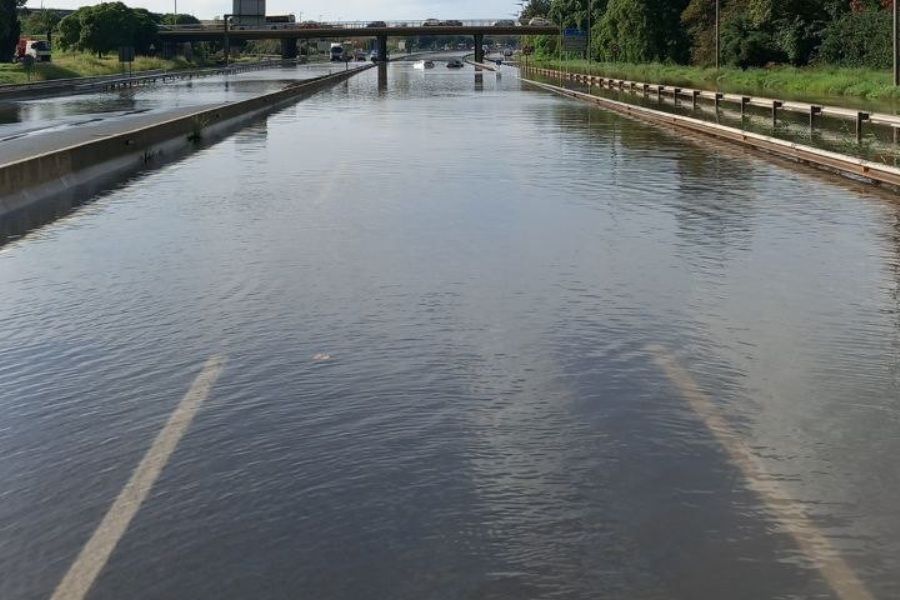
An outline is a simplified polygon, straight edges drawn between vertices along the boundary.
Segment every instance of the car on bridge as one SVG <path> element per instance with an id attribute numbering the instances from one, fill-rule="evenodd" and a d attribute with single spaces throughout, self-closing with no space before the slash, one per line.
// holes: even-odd
<path id="1" fill-rule="evenodd" d="M 423 23 L 423 26 L 428 27 L 437 26 L 441 26 L 442 22 L 438 19 L 432 18 L 428 18 L 430 19 L 426 19 Z"/>
<path id="2" fill-rule="evenodd" d="M 366 27 L 369 28 L 386 28 L 389 26 L 383 21 L 373 21 L 368 23 L 367 23 Z"/>
<path id="3" fill-rule="evenodd" d="M 516 22 L 513 20 L 498 20 L 493 23 L 492 26 L 497 27 L 512 27 L 516 26 Z"/>
<path id="4" fill-rule="evenodd" d="M 533 17 L 529 22 L 529 26 L 548 27 L 554 24 L 545 18 L 541 17 Z"/>
<path id="5" fill-rule="evenodd" d="M 462 22 L 458 20 L 445 20 L 440 23 L 441 26 L 455 27 L 459 27 L 464 26 Z"/>

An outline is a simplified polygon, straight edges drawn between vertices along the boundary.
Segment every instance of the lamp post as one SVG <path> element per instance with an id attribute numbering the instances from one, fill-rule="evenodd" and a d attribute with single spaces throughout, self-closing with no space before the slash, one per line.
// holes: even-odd
<path id="1" fill-rule="evenodd" d="M 223 14 L 224 28 L 224 46 L 223 51 L 224 55 L 225 67 L 227 68 L 229 64 L 229 49 L 230 45 L 229 40 L 229 18 L 236 16 L 232 14 Z"/>
<path id="2" fill-rule="evenodd" d="M 720 0 L 715 0 L 715 63 L 717 72 L 720 68 Z"/>
<path id="3" fill-rule="evenodd" d="M 894 86 L 900 86 L 900 0 L 893 0 L 893 76 Z"/>
<path id="4" fill-rule="evenodd" d="M 592 10 L 593 0 L 588 0 L 587 30 L 587 63 L 588 67 L 587 71 L 589 77 L 588 81 L 590 82 L 591 71 L 592 55 L 591 47 L 592 45 Z"/>

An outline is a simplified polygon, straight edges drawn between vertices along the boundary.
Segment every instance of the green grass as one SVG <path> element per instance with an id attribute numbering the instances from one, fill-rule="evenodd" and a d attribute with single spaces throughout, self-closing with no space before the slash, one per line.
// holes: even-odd
<path id="1" fill-rule="evenodd" d="M 717 89 L 723 92 L 775 96 L 786 99 L 815 101 L 849 99 L 876 101 L 900 99 L 900 90 L 892 85 L 890 72 L 870 69 L 827 67 L 812 67 L 800 68 L 785 66 L 751 69 L 723 68 L 718 72 L 713 68 L 709 68 L 655 63 L 641 64 L 613 63 L 593 63 L 591 70 L 594 75 L 651 83 L 655 83 L 713 90 Z M 586 73 L 588 65 L 584 59 L 564 62 L 566 70 Z M 546 68 L 558 68 L 560 63 L 554 60 L 538 59 L 533 63 Z"/>
<path id="2" fill-rule="evenodd" d="M 109 55 L 102 58 L 84 53 L 57 53 L 53 57 L 53 62 L 36 64 L 30 81 L 37 81 L 89 76 L 108 75 L 121 73 L 122 69 L 116 55 Z M 147 57 L 136 57 L 133 67 L 134 72 L 160 69 L 171 70 L 194 68 L 201 66 L 181 59 L 169 60 Z M 23 66 L 18 64 L 0 64 L 0 84 L 12 84 L 27 83 L 28 75 Z"/>

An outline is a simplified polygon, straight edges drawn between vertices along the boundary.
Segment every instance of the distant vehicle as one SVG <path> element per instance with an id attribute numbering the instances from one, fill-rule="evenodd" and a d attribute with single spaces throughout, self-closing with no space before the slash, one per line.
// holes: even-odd
<path id="1" fill-rule="evenodd" d="M 36 62 L 51 62 L 51 49 L 48 43 L 43 40 L 36 40 L 28 38 L 20 38 L 16 47 L 15 59 L 17 62 L 25 60 L 26 56 L 30 56 Z"/>
<path id="2" fill-rule="evenodd" d="M 369 28 L 387 28 L 387 26 L 386 22 L 382 21 L 374 21 L 367 23 L 366 27 Z"/>
<path id="3" fill-rule="evenodd" d="M 330 49 L 330 60 L 333 62 L 340 62 L 344 60 L 344 49 L 342 44 L 338 43 L 332 43 Z"/>
<path id="4" fill-rule="evenodd" d="M 453 59 L 447 62 L 447 68 L 455 69 L 462 68 L 465 66 L 463 62 L 459 59 Z"/>
<path id="5" fill-rule="evenodd" d="M 534 17 L 528 22 L 529 26 L 533 26 L 544 27 L 551 26 L 554 24 L 547 19 L 540 17 Z"/>
<path id="6" fill-rule="evenodd" d="M 510 48 L 506 48 L 503 53 L 504 57 L 509 58 L 513 56 L 515 52 Z"/>
<path id="7" fill-rule="evenodd" d="M 415 69 L 422 70 L 432 69 L 435 67 L 435 63 L 430 60 L 423 60 L 417 62 L 413 65 Z"/>
<path id="8" fill-rule="evenodd" d="M 304 21 L 299 24 L 300 29 L 314 29 L 321 28 L 323 24 L 313 21 Z"/>
<path id="9" fill-rule="evenodd" d="M 516 22 L 513 20 L 499 20 L 494 22 L 492 26 L 497 27 L 512 27 L 516 26 Z"/>
<path id="10" fill-rule="evenodd" d="M 365 52 L 361 50 L 357 50 L 354 54 L 354 59 L 358 62 L 365 62 L 367 59 Z"/>
<path id="11" fill-rule="evenodd" d="M 264 18 L 267 25 L 274 24 L 293 24 L 297 21 L 294 14 L 289 14 L 285 15 L 268 15 Z"/>
<path id="12" fill-rule="evenodd" d="M 445 20 L 439 23 L 442 26 L 455 27 L 459 27 L 464 26 L 462 22 L 458 20 Z"/>
<path id="13" fill-rule="evenodd" d="M 442 22 L 440 20 L 433 18 L 429 18 L 424 21 L 423 26 L 428 27 L 437 26 L 441 26 Z"/>

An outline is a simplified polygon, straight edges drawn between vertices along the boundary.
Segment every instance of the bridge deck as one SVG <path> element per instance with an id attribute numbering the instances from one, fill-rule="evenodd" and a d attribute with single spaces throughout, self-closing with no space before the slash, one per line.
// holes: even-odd
<path id="1" fill-rule="evenodd" d="M 226 34 L 233 39 L 300 39 L 373 37 L 456 36 L 493 35 L 497 36 L 548 35 L 559 35 L 560 29 L 554 26 L 420 26 L 398 27 L 327 27 L 318 28 L 286 27 L 280 25 L 273 25 L 260 28 L 236 25 L 229 28 Z M 167 40 L 182 41 L 209 41 L 221 39 L 226 33 L 224 28 L 159 30 L 160 37 Z"/>

